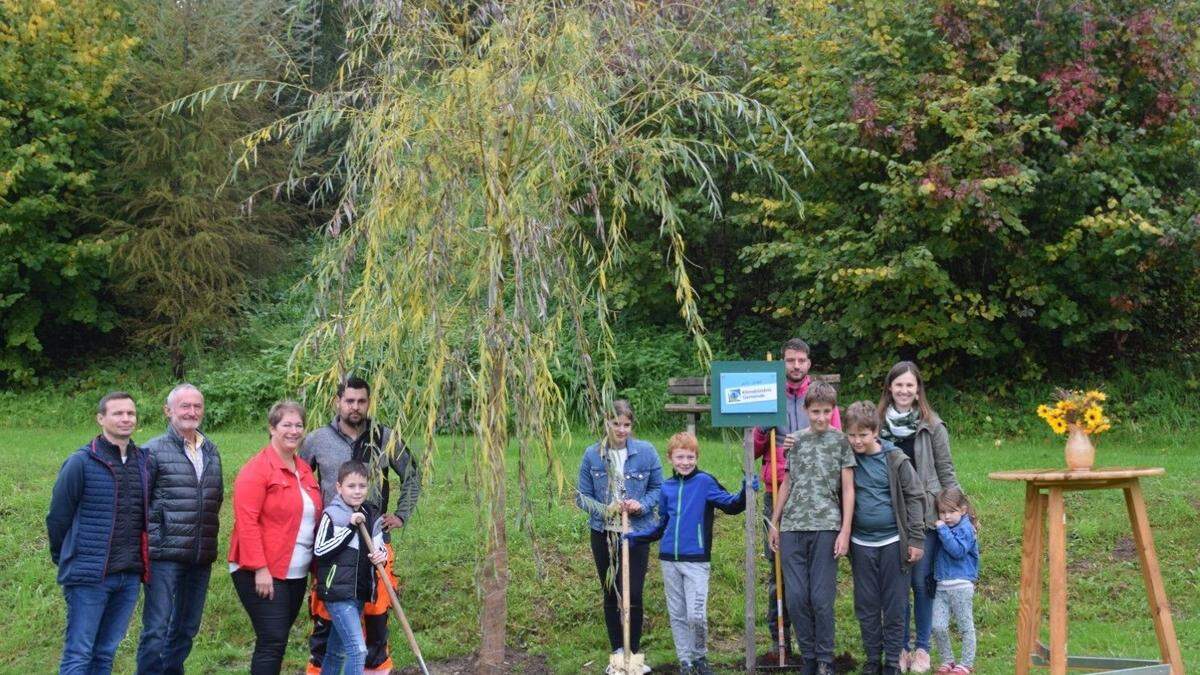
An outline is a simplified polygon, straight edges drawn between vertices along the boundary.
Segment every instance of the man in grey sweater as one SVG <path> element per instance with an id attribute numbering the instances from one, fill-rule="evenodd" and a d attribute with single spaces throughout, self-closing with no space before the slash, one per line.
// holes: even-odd
<path id="1" fill-rule="evenodd" d="M 344 462 L 353 459 L 365 463 L 370 471 L 367 500 L 382 513 L 385 542 L 391 541 L 389 531 L 407 525 L 420 493 L 420 470 L 412 453 L 399 438 L 393 438 L 392 430 L 371 420 L 367 415 L 370 404 L 370 388 L 366 380 L 350 376 L 338 386 L 335 402 L 337 415 L 330 424 L 314 431 L 307 436 L 298 454 L 318 473 L 324 501 L 330 502 L 337 493 L 336 483 L 339 469 Z M 388 642 L 387 620 L 389 608 L 386 591 L 381 586 L 376 595 L 377 601 L 366 605 L 364 621 L 368 652 L 365 673 L 387 674 L 392 667 Z M 319 673 L 325 654 L 331 624 L 322 602 L 314 594 L 310 599 L 310 609 L 314 622 L 310 642 L 308 673 Z M 391 470 L 400 482 L 395 509 L 388 511 Z M 389 547 L 387 573 L 392 574 L 393 556 Z"/>

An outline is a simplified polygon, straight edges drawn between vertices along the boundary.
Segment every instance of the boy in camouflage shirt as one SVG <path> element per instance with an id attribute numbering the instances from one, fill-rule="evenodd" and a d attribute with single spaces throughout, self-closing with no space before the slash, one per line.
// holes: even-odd
<path id="1" fill-rule="evenodd" d="M 837 559 L 848 552 L 854 506 L 854 455 L 846 436 L 829 425 L 836 402 L 836 392 L 828 383 L 816 382 L 806 392 L 804 403 L 810 426 L 796 433 L 794 443 L 787 453 L 787 473 L 777 496 L 769 537 L 772 549 L 780 551 L 787 608 L 803 659 L 803 672 L 812 675 L 832 675 Z"/>

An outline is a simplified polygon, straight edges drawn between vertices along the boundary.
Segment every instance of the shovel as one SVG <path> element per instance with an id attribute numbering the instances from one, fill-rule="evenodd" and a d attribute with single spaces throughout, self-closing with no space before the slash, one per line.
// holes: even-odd
<path id="1" fill-rule="evenodd" d="M 642 675 L 644 662 L 644 654 L 631 654 L 630 619 L 630 613 L 629 542 L 623 535 L 621 541 L 621 604 L 620 609 L 623 634 L 623 649 L 620 655 L 614 654 L 610 655 L 609 670 L 624 675 Z M 622 535 L 629 533 L 629 518 L 627 512 L 622 511 Z"/>
<path id="2" fill-rule="evenodd" d="M 796 669 L 796 664 L 787 664 L 786 659 L 786 649 L 790 636 L 785 636 L 784 619 L 784 608 L 781 552 L 777 549 L 773 552 L 774 558 L 774 566 L 776 594 L 775 603 L 776 603 L 777 633 L 775 640 L 778 645 L 777 664 L 763 665 L 758 665 L 756 670 L 767 671 L 792 670 Z M 772 495 L 778 497 L 778 488 L 776 431 L 773 427 L 769 433 L 769 449 Z M 774 525 L 769 521 L 767 525 L 768 530 Z"/>
<path id="3" fill-rule="evenodd" d="M 390 576 L 386 571 L 384 562 L 375 565 L 380 577 L 383 581 L 390 599 L 391 606 L 403 629 L 410 647 L 417 660 L 422 675 L 430 675 L 425 663 L 411 627 L 402 608 L 396 591 L 392 583 Z M 373 540 L 365 524 L 366 523 L 358 523 L 359 531 L 370 553 L 374 554 Z"/>

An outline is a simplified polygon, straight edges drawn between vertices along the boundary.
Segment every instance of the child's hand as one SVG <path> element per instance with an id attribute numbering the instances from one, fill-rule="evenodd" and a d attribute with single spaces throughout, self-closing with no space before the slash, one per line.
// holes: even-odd
<path id="1" fill-rule="evenodd" d="M 915 563 L 923 558 L 923 548 L 910 546 L 908 549 L 908 563 Z"/>
<path id="2" fill-rule="evenodd" d="M 743 482 L 744 487 L 754 491 L 759 491 L 761 486 L 758 475 L 754 475 L 750 477 L 744 477 Z"/>
<path id="3" fill-rule="evenodd" d="M 844 556 L 849 552 L 849 545 L 850 535 L 849 531 L 842 531 L 837 537 L 835 541 L 834 551 L 833 552 L 836 559 Z"/>
<path id="4" fill-rule="evenodd" d="M 349 519 L 349 524 L 352 526 L 356 526 L 365 523 L 365 515 L 360 512 L 352 513 Z"/>
<path id="5" fill-rule="evenodd" d="M 945 525 L 944 521 L 939 519 L 935 523 L 935 527 L 940 527 L 944 525 Z"/>
<path id="6" fill-rule="evenodd" d="M 626 499 L 621 502 L 621 510 L 631 514 L 636 514 L 642 512 L 642 506 L 638 501 L 631 499 Z"/>
<path id="7" fill-rule="evenodd" d="M 374 552 L 369 555 L 369 559 L 372 564 L 377 565 L 385 564 L 388 557 L 387 552 L 383 547 L 379 547 Z"/>

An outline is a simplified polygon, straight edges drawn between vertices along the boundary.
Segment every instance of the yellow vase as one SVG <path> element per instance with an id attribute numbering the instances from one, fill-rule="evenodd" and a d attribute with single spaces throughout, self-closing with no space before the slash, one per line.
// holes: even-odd
<path id="1" fill-rule="evenodd" d="M 1080 471 L 1089 470 L 1093 467 L 1095 458 L 1095 449 L 1088 435 L 1079 424 L 1070 424 L 1068 428 L 1068 435 L 1065 447 L 1065 460 L 1068 468 L 1073 471 Z"/>

